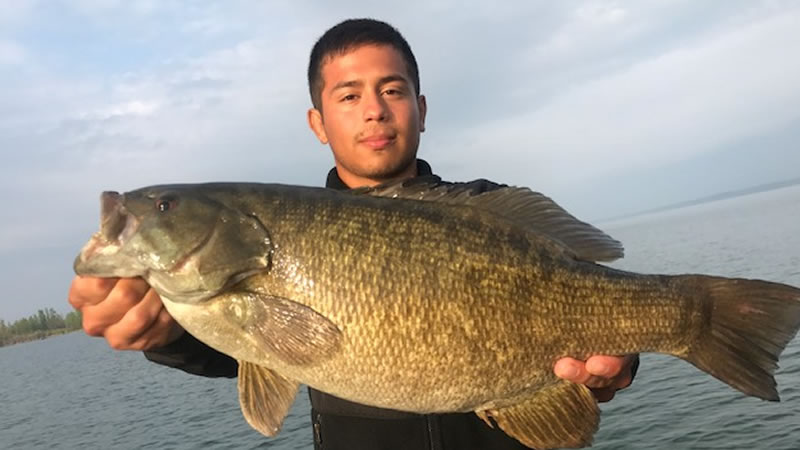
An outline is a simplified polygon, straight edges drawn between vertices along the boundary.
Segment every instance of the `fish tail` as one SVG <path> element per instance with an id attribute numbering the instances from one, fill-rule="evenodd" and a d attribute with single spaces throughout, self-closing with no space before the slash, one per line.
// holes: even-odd
<path id="1" fill-rule="evenodd" d="M 693 275 L 677 277 L 683 282 L 689 284 L 693 290 L 706 293 L 703 308 L 705 327 L 683 357 L 697 367 L 746 394 L 772 401 L 779 401 L 774 374 L 780 354 L 797 333 L 800 326 L 800 290 L 791 286 L 765 281 Z"/>

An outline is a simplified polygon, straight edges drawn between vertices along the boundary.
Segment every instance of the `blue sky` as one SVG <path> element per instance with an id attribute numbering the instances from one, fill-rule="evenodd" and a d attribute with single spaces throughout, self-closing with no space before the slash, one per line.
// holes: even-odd
<path id="1" fill-rule="evenodd" d="M 392 23 L 407 37 L 419 61 L 423 93 L 428 97 L 429 114 L 419 153 L 446 179 L 465 180 L 482 177 L 543 191 L 583 219 L 596 220 L 748 186 L 800 176 L 800 57 L 800 4 L 792 1 L 537 1 L 491 2 L 435 1 L 377 4 L 373 2 L 248 1 L 208 2 L 86 0 L 64 1 L 19 0 L 0 4 L 0 198 L 4 205 L 0 227 L 0 280 L 7 293 L 0 301 L 0 319 L 13 320 L 47 306 L 64 312 L 73 256 L 97 226 L 101 190 L 122 191 L 160 182 L 256 181 L 319 185 L 332 162 L 328 149 L 320 145 L 304 125 L 309 104 L 304 74 L 311 45 L 330 26 L 348 17 L 375 17 Z"/>

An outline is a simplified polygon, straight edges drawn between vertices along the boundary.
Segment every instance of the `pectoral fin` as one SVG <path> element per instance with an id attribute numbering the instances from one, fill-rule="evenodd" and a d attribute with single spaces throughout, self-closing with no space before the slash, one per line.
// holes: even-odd
<path id="1" fill-rule="evenodd" d="M 339 348 L 342 333 L 337 326 L 326 317 L 309 307 L 285 298 L 250 292 L 235 292 L 227 294 L 226 306 L 231 320 L 237 322 L 247 334 L 255 338 L 261 348 L 288 364 L 300 366 L 314 363 L 330 357 Z"/>
<path id="2" fill-rule="evenodd" d="M 298 383 L 287 379 L 267 368 L 239 360 L 238 381 L 239 398 L 242 412 L 248 423 L 255 429 L 265 435 L 271 437 L 277 434 L 293 402 L 300 383 Z"/>
<path id="3" fill-rule="evenodd" d="M 585 447 L 591 444 L 593 436 L 599 425 L 599 409 L 595 398 L 587 386 L 566 382 L 560 382 L 536 393 L 535 396 L 521 403 L 509 407 L 475 411 L 488 425 L 493 426 L 491 419 L 506 433 L 515 438 L 525 445 L 536 449 L 567 448 Z"/>

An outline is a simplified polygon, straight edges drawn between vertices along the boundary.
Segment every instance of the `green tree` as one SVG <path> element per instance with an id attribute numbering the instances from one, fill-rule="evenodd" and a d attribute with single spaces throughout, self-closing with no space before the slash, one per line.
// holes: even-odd
<path id="1" fill-rule="evenodd" d="M 67 329 L 71 331 L 80 329 L 82 326 L 82 316 L 80 311 L 72 311 L 67 314 L 65 318 L 65 325 Z"/>
<path id="2" fill-rule="evenodd" d="M 49 308 L 45 311 L 46 321 L 46 330 L 52 330 L 61 329 L 65 328 L 65 321 L 63 317 L 57 312 L 53 308 Z"/>
<path id="3" fill-rule="evenodd" d="M 9 345 L 20 342 L 33 339 L 42 338 L 52 335 L 54 331 L 73 331 L 81 328 L 82 317 L 79 311 L 73 311 L 69 313 L 64 317 L 53 308 L 38 309 L 35 314 L 18 320 L 9 324 L 0 318 L 0 346 Z"/>
<path id="4" fill-rule="evenodd" d="M 4 346 L 9 339 L 10 335 L 9 326 L 6 324 L 4 320 L 0 319 L 0 346 Z"/>
<path id="5" fill-rule="evenodd" d="M 33 331 L 33 326 L 31 322 L 31 319 L 27 318 L 23 318 L 16 321 L 11 325 L 10 330 L 11 334 L 18 335 L 25 334 L 29 333 Z"/>
<path id="6" fill-rule="evenodd" d="M 45 311 L 39 309 L 34 320 L 34 325 L 36 330 L 47 330 L 47 315 Z"/>

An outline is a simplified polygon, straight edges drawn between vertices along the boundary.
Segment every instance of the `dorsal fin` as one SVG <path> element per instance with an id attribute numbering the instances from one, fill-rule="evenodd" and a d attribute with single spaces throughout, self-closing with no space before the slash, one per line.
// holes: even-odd
<path id="1" fill-rule="evenodd" d="M 464 183 L 443 182 L 439 177 L 431 175 L 372 187 L 356 189 L 350 192 L 356 194 L 439 202 L 450 204 L 469 205 L 489 211 L 562 243 L 572 251 L 578 259 L 590 261 L 612 261 L 624 255 L 622 244 L 595 227 L 574 217 L 548 197 L 540 193 L 524 188 L 500 185 L 482 179 Z"/>

